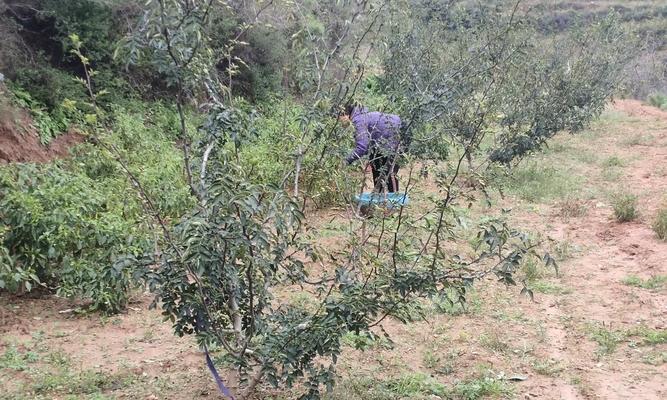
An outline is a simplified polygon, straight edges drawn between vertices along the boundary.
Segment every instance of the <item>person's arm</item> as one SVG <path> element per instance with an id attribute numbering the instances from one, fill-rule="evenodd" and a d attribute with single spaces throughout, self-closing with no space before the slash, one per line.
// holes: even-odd
<path id="1" fill-rule="evenodd" d="M 367 154 L 369 146 L 370 138 L 370 133 L 367 128 L 367 123 L 359 123 L 355 125 L 355 148 L 352 153 L 350 153 L 346 159 L 348 166 Z"/>

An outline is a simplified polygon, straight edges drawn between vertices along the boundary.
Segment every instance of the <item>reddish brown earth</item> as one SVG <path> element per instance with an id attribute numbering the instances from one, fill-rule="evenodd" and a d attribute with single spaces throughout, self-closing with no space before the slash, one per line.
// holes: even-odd
<path id="1" fill-rule="evenodd" d="M 0 117 L 0 164 L 19 162 L 33 162 L 42 163 L 67 156 L 71 147 L 84 141 L 85 136 L 73 131 L 60 135 L 51 141 L 48 146 L 42 145 L 31 118 L 23 110 L 9 109 L 6 104 Z"/>
<path id="2" fill-rule="evenodd" d="M 640 335 L 629 333 L 640 327 L 664 334 L 667 329 L 667 285 L 651 290 L 622 283 L 631 274 L 647 279 L 653 276 L 667 276 L 667 242 L 658 240 L 650 226 L 659 208 L 667 204 L 667 115 L 637 101 L 619 100 L 592 129 L 581 136 L 562 135 L 554 141 L 571 147 L 556 156 L 545 155 L 543 159 L 584 180 L 581 190 L 574 194 L 583 211 L 577 216 L 563 217 L 564 201 L 559 200 L 531 203 L 509 196 L 494 207 L 513 206 L 512 219 L 517 227 L 553 238 L 551 253 L 559 258 L 560 275 L 546 271 L 540 281 L 550 290 L 536 291 L 534 303 L 517 292 L 491 281 L 481 283 L 468 312 L 461 315 L 432 314 L 428 320 L 405 325 L 392 321 L 382 324 L 396 342 L 393 349 L 378 347 L 362 352 L 348 348 L 340 359 L 341 384 L 335 399 L 366 398 L 349 390 L 350 382 L 364 378 L 375 382 L 421 372 L 446 385 L 482 377 L 501 378 L 518 375 L 526 380 L 506 383 L 514 392 L 506 397 L 520 399 L 667 399 L 667 343 L 646 345 Z M 148 311 L 150 295 L 140 295 L 125 314 L 104 319 L 97 315 L 79 316 L 71 312 L 72 303 L 49 296 L 33 299 L 0 296 L 0 355 L 12 345 L 26 350 L 43 348 L 43 353 L 61 352 L 69 356 L 76 371 L 101 371 L 110 375 L 129 374 L 136 378 L 132 383 L 103 391 L 109 398 L 158 399 L 218 398 L 201 356 L 192 340 L 175 338 L 157 311 Z M 621 189 L 638 195 L 640 219 L 629 223 L 615 222 L 608 194 Z M 0 369 L 0 382 L 11 390 L 36 384 L 40 378 L 31 372 Z M 597 328 L 628 333 L 618 340 L 616 351 L 601 355 L 593 333 Z M 616 179 L 604 178 L 604 159 L 618 156 L 623 162 Z M 449 373 L 439 373 L 426 362 L 427 354 L 452 368 Z M 318 213 L 320 227 L 336 224 L 336 211 Z M 38 398 L 66 398 L 56 390 Z M 329 244 L 337 241 L 334 233 L 321 239 Z M 576 154 L 589 161 L 574 161 Z M 268 392 L 262 392 L 257 398 L 268 398 Z M 291 398 L 288 392 L 277 398 Z M 222 374 L 231 379 L 231 370 Z"/>

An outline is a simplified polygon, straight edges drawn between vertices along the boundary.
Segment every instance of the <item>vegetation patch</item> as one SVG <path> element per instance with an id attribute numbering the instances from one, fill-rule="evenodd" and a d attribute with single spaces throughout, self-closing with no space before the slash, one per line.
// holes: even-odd
<path id="1" fill-rule="evenodd" d="M 564 218 L 580 218 L 586 216 L 588 212 L 588 204 L 584 201 L 574 198 L 568 198 L 558 203 L 557 207 L 558 211 L 558 215 Z"/>
<path id="2" fill-rule="evenodd" d="M 598 347 L 595 352 L 596 356 L 600 358 L 614 353 L 618 346 L 626 337 L 626 333 L 623 331 L 614 329 L 610 326 L 603 324 L 595 324 L 588 327 L 590 338 L 598 344 Z"/>
<path id="3" fill-rule="evenodd" d="M 635 275 L 630 275 L 623 279 L 623 284 L 630 286 L 639 287 L 645 289 L 654 290 L 658 290 L 663 288 L 667 282 L 667 275 L 659 275 L 653 276 L 645 280 Z"/>
<path id="4" fill-rule="evenodd" d="M 564 287 L 561 285 L 553 283 L 546 281 L 535 281 L 529 285 L 530 289 L 538 293 L 556 295 L 561 295 L 570 294 L 573 292 L 572 289 Z"/>
<path id="5" fill-rule="evenodd" d="M 631 329 L 626 332 L 627 337 L 636 337 L 640 339 L 640 345 L 653 346 L 667 343 L 667 329 L 653 329 L 648 327 L 644 325 L 642 325 Z"/>
<path id="6" fill-rule="evenodd" d="M 602 164 L 603 167 L 621 167 L 625 166 L 625 162 L 622 161 L 619 157 L 615 156 L 611 156 L 604 160 Z"/>
<path id="7" fill-rule="evenodd" d="M 11 344 L 6 347 L 4 353 L 0 357 L 0 369 L 9 369 L 17 371 L 23 371 L 29 368 L 29 364 L 33 364 L 39 360 L 39 356 L 37 353 L 30 351 L 21 352 L 16 345 Z"/>
<path id="8" fill-rule="evenodd" d="M 453 400 L 457 399 L 474 400 L 486 398 L 508 397 L 514 393 L 513 388 L 504 380 L 488 377 L 464 380 L 452 386 L 444 385 L 431 376 L 419 373 L 412 373 L 403 375 L 392 379 L 381 381 L 371 378 L 366 378 L 344 381 L 328 399 L 345 400 L 367 399 L 376 400 L 392 400 L 409 399 L 422 400 L 431 399 L 435 397 Z"/>
<path id="9" fill-rule="evenodd" d="M 551 359 L 537 359 L 532 362 L 533 368 L 538 374 L 551 377 L 558 376 L 565 368 L 562 361 Z"/>
<path id="10" fill-rule="evenodd" d="M 667 110 L 667 95 L 662 93 L 657 93 L 650 95 L 648 98 L 648 103 L 653 106 L 659 108 L 663 110 Z"/>
<path id="11" fill-rule="evenodd" d="M 580 187 L 581 183 L 580 179 L 573 175 L 562 171 L 552 166 L 546 165 L 543 162 L 533 161 L 514 170 L 511 177 L 504 182 L 508 191 L 515 194 L 521 198 L 530 202 L 543 202 L 566 197 L 575 193 Z"/>
<path id="12" fill-rule="evenodd" d="M 637 207 L 637 195 L 623 193 L 612 196 L 612 205 L 614 212 L 615 219 L 619 222 L 627 222 L 635 220 L 639 214 Z"/>
<path id="13" fill-rule="evenodd" d="M 663 207 L 663 208 L 659 210 L 652 225 L 653 230 L 655 231 L 658 238 L 664 241 L 667 241 L 667 208 Z"/>

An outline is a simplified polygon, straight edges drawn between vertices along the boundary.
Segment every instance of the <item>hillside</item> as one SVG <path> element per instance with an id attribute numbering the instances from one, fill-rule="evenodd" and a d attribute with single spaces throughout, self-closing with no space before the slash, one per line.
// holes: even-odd
<path id="1" fill-rule="evenodd" d="M 557 137 L 548 153 L 536 157 L 517 172 L 517 181 L 505 199 L 495 198 L 493 208 L 474 211 L 490 215 L 507 206 L 513 206 L 512 218 L 521 228 L 553 238 L 552 250 L 559 263 L 559 274 L 536 264 L 524 266 L 521 273 L 535 290 L 535 303 L 494 283 L 473 293 L 467 307 L 441 305 L 427 307 L 428 320 L 405 325 L 393 320 L 383 325 L 393 342 L 375 341 L 353 334 L 345 336 L 344 360 L 339 371 L 343 378 L 331 399 L 470 398 L 606 399 L 627 398 L 660 399 L 667 395 L 665 295 L 667 288 L 667 244 L 656 240 L 649 226 L 661 204 L 666 201 L 667 171 L 662 161 L 667 157 L 667 114 L 633 101 L 619 101 L 595 125 L 574 140 L 566 136 Z M 147 309 L 151 295 L 136 295 L 125 314 L 103 319 L 73 314 L 70 303 L 50 296 L 30 299 L 2 298 L 2 334 L 5 347 L 0 378 L 8 389 L 0 398 L 59 398 L 68 395 L 77 398 L 211 398 L 216 390 L 200 355 L 188 342 L 173 337 L 158 311 Z M 639 219 L 627 225 L 613 220 L 613 196 L 621 190 L 638 194 Z M 317 215 L 309 222 L 317 226 L 327 242 L 344 241 L 345 221 L 334 211 Z M 290 398 L 286 393 L 269 390 L 258 394 L 257 398 Z M 294 292 L 284 295 L 292 301 L 310 301 L 302 293 Z M 548 170 L 534 168 L 542 163 L 553 166 Z"/>
<path id="2" fill-rule="evenodd" d="M 665 294 L 667 278 L 667 6 L 660 1 L 499 1 L 438 0 L 332 2 L 303 0 L 3 0 L 0 9 L 0 275 L 0 400 L 19 399 L 203 398 L 270 399 L 457 399 L 510 398 L 581 399 L 661 399 L 667 396 Z"/>

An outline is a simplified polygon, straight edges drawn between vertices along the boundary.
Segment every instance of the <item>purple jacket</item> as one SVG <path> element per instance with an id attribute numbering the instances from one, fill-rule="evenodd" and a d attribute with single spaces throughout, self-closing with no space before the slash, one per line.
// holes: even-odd
<path id="1" fill-rule="evenodd" d="M 400 117 L 396 115 L 377 112 L 370 112 L 365 108 L 356 107 L 351 114 L 351 121 L 354 126 L 356 131 L 355 135 L 356 145 L 354 150 L 346 159 L 347 163 L 350 164 L 371 152 L 379 150 L 388 152 L 389 153 L 397 151 L 400 142 L 399 131 L 401 124 Z"/>

